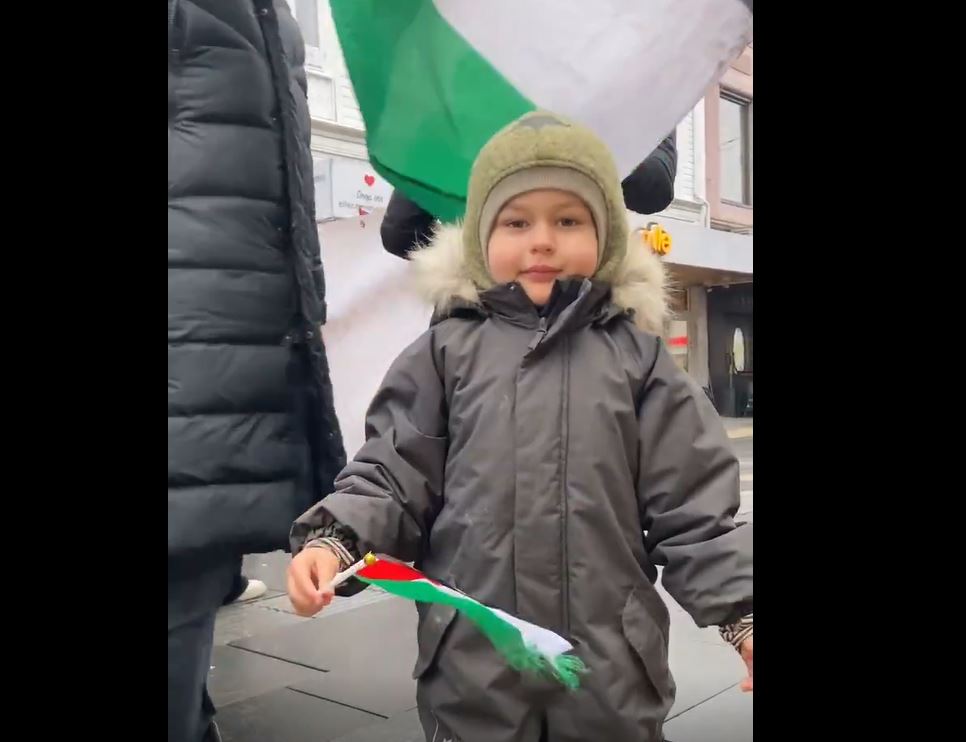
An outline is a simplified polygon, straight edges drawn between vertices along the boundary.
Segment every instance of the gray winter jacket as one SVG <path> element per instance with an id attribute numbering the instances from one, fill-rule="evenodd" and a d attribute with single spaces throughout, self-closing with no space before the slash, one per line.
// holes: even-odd
<path id="1" fill-rule="evenodd" d="M 705 395 L 679 369 L 656 335 L 664 315 L 663 272 L 658 260 L 633 236 L 621 275 L 613 288 L 590 280 L 558 281 L 547 316 L 542 318 L 518 285 L 501 286 L 480 294 L 462 275 L 459 229 L 445 226 L 432 245 L 415 258 L 437 312 L 436 323 L 393 363 L 367 414 L 367 442 L 336 480 L 336 491 L 299 519 L 293 530 L 294 549 L 332 518 L 356 531 L 361 548 L 391 554 L 483 601 L 569 637 L 590 671 L 573 694 L 511 670 L 473 626 L 446 607 L 419 605 L 418 700 L 427 739 L 453 738 L 470 742 L 536 742 L 544 714 L 551 742 L 657 742 L 676 691 L 667 665 L 669 613 L 655 589 L 656 565 L 664 565 L 663 584 L 700 626 L 721 625 L 753 610 L 752 525 L 736 527 L 733 518 L 739 504 L 738 466 L 722 426 Z"/>

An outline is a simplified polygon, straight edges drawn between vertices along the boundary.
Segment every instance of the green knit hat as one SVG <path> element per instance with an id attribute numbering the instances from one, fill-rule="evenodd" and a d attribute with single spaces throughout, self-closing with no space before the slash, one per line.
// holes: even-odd
<path id="1" fill-rule="evenodd" d="M 628 228 L 621 184 L 611 153 L 603 142 L 591 131 L 558 115 L 544 111 L 535 111 L 524 115 L 495 134 L 482 148 L 473 165 L 470 175 L 463 233 L 464 255 L 469 276 L 479 288 L 486 289 L 496 285 L 488 271 L 486 255 L 488 239 L 496 216 L 505 203 L 521 193 L 540 188 L 552 188 L 574 192 L 587 203 L 594 217 L 598 235 L 598 264 L 595 277 L 608 283 L 613 279 L 626 253 Z"/>

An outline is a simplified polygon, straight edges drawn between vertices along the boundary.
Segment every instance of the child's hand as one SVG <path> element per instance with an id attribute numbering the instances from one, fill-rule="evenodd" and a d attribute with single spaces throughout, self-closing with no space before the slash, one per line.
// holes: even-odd
<path id="1" fill-rule="evenodd" d="M 740 688 L 744 692 L 753 692 L 753 637 L 749 637 L 741 644 L 740 651 L 741 657 L 745 662 L 748 669 L 748 677 L 742 681 Z"/>
<path id="2" fill-rule="evenodd" d="M 294 557 L 288 568 L 287 587 L 289 598 L 298 615 L 306 617 L 313 616 L 330 603 L 334 596 L 334 590 L 329 584 L 338 572 L 340 564 L 337 556 L 329 548 L 306 548 Z"/>

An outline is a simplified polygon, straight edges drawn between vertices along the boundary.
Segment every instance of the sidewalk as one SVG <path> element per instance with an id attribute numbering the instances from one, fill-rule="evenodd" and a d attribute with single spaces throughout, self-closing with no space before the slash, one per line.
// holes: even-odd
<path id="1" fill-rule="evenodd" d="M 412 604 L 370 588 L 352 598 L 340 598 L 317 618 L 307 619 L 295 616 L 284 593 L 286 554 L 277 553 L 246 558 L 245 574 L 266 581 L 270 592 L 258 602 L 227 607 L 219 613 L 209 689 L 219 711 L 218 720 L 225 742 L 424 742 L 415 709 L 415 681 L 410 677 L 416 655 L 415 631 L 416 613 Z M 743 665 L 733 649 L 723 644 L 714 628 L 702 630 L 662 591 L 672 617 L 670 664 L 678 687 L 677 698 L 665 730 L 672 742 L 751 742 L 753 699 L 736 687 L 744 675 Z"/>
<path id="2" fill-rule="evenodd" d="M 730 439 L 744 439 L 753 437 L 753 418 L 722 418 L 726 430 Z"/>

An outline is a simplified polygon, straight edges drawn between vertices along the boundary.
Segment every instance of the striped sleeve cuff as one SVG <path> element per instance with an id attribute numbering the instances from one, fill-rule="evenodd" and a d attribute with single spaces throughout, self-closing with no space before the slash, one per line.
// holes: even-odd
<path id="1" fill-rule="evenodd" d="M 719 632 L 722 638 L 736 649 L 740 651 L 740 647 L 745 640 L 753 635 L 753 613 L 750 613 L 737 621 L 719 628 Z"/>
<path id="2" fill-rule="evenodd" d="M 345 569 L 361 559 L 357 545 L 358 539 L 354 532 L 346 526 L 335 522 L 332 522 L 310 533 L 304 548 L 328 548 L 340 559 L 340 570 Z"/>

